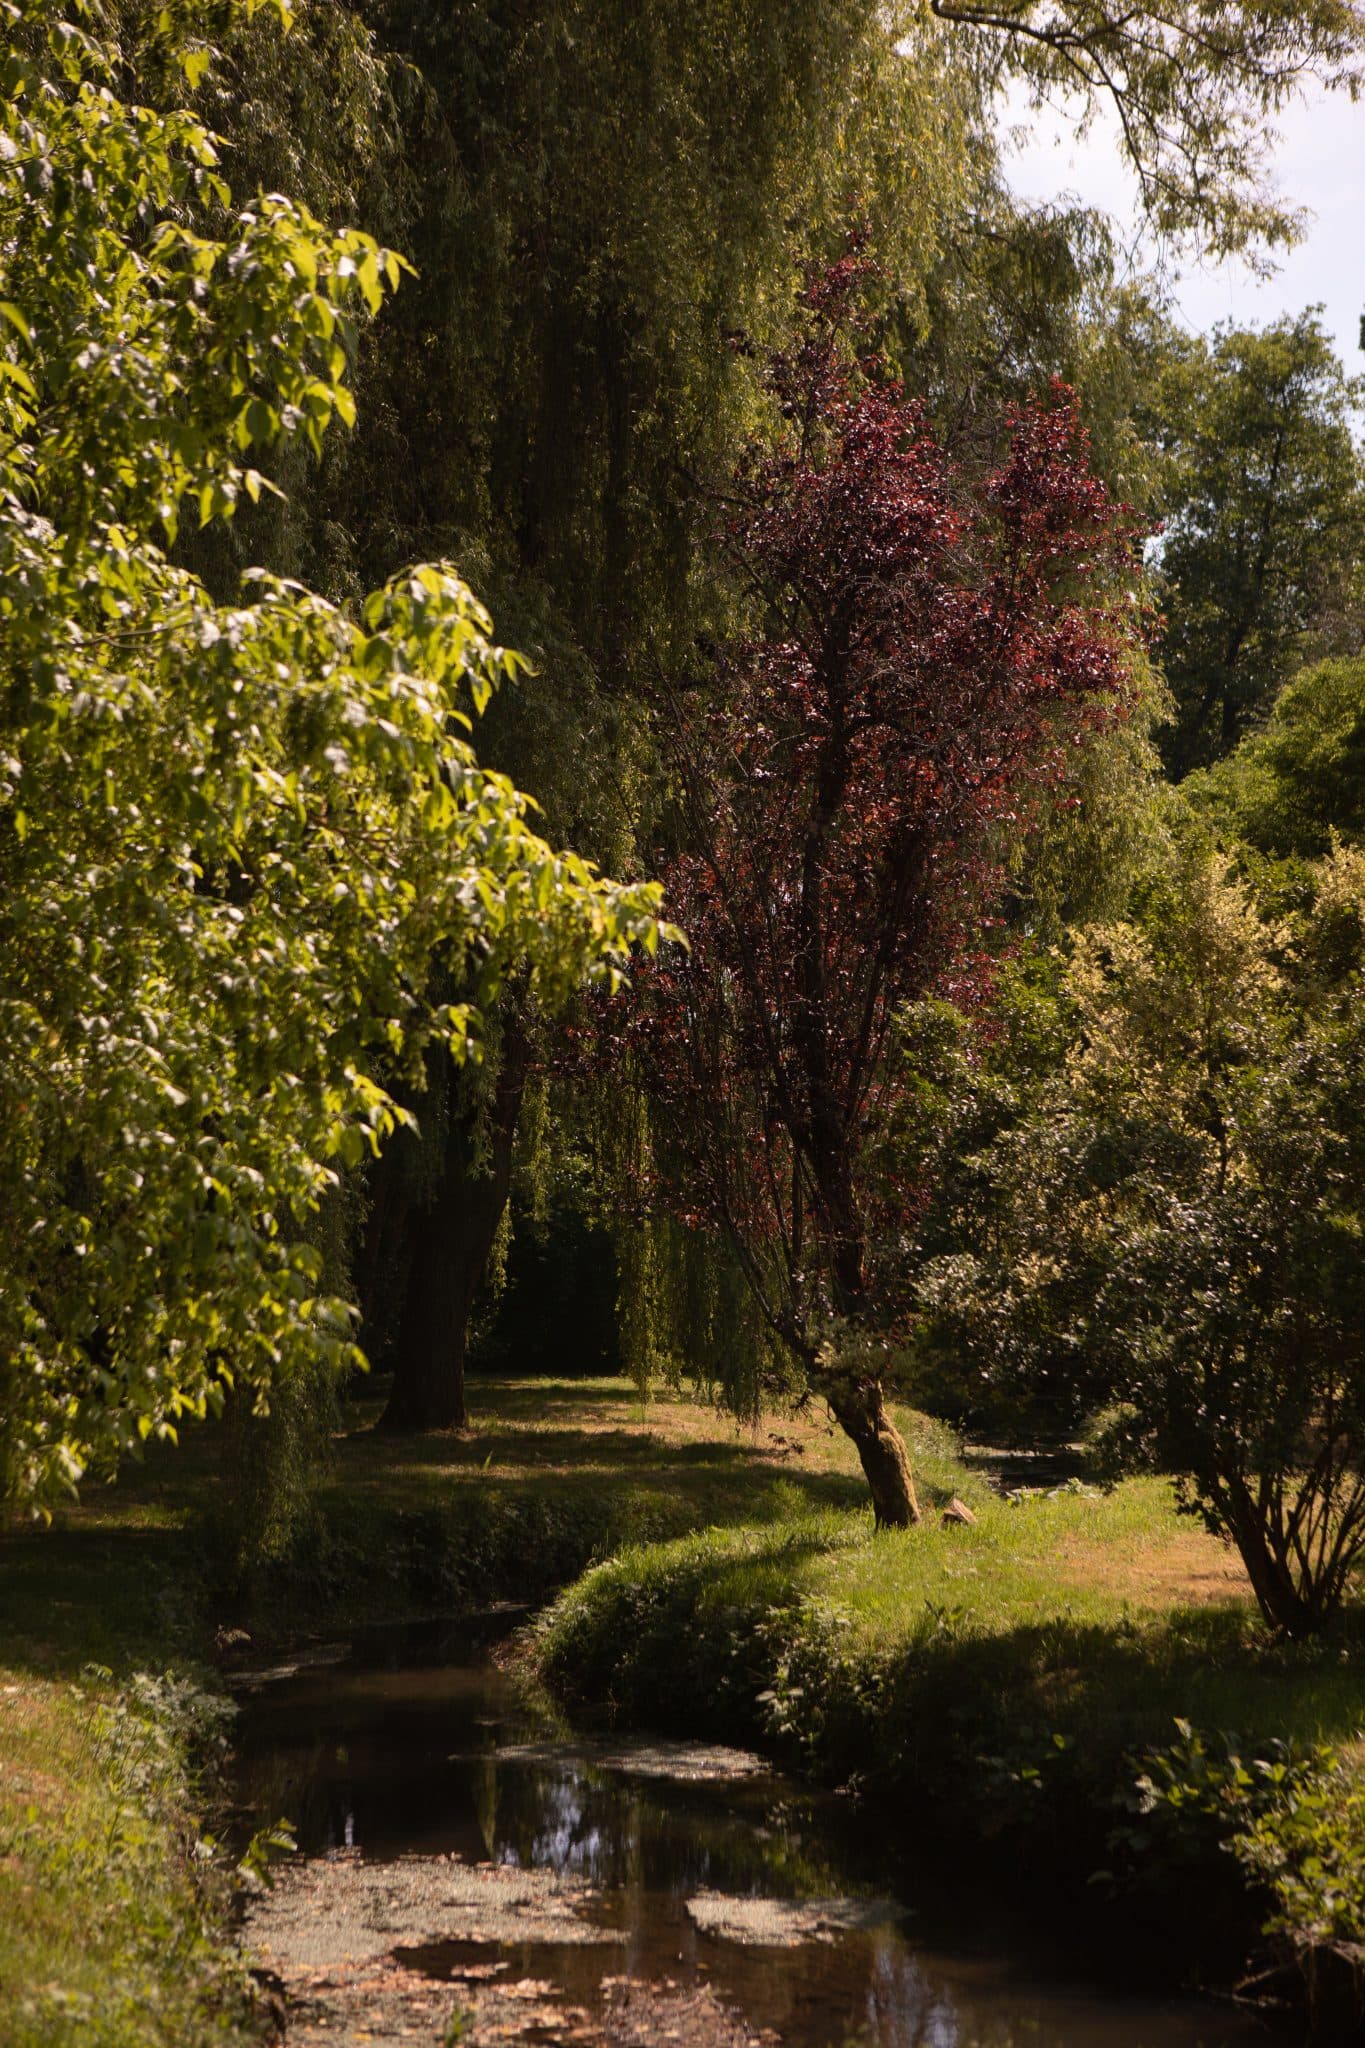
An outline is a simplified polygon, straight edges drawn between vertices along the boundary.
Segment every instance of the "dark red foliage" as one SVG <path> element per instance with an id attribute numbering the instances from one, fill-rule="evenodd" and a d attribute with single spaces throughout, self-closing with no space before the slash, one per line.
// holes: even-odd
<path id="1" fill-rule="evenodd" d="M 894 1227 L 883 1183 L 874 1195 L 869 1158 L 903 1077 L 888 1054 L 896 1011 L 932 991 L 980 1001 L 990 969 L 984 936 L 1001 903 L 1003 849 L 1036 817 L 1072 746 L 1124 710 L 1138 613 L 1132 593 L 1135 535 L 1092 474 L 1073 396 L 1064 386 L 1001 421 L 1002 458 L 974 474 L 934 440 L 922 407 L 849 345 L 861 264 L 855 254 L 809 285 L 805 337 L 769 371 L 786 429 L 779 446 L 752 454 L 735 479 L 724 543 L 753 596 L 756 633 L 725 652 L 705 682 L 671 696 L 662 715 L 662 742 L 676 777 L 685 850 L 666 866 L 668 909 L 689 935 L 691 952 L 672 951 L 642 983 L 634 1032 L 676 1164 L 682 1207 L 730 1233 L 775 1325 L 805 1350 L 815 1316 L 894 1313 L 895 1302 L 868 1303 L 869 1232 Z M 907 1217 L 922 1190 L 899 1191 Z"/>

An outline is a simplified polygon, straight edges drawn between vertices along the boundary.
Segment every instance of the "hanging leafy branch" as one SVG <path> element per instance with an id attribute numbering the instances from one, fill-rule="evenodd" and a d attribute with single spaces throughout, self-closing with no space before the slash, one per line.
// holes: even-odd
<path id="1" fill-rule="evenodd" d="M 1299 218 L 1274 192 L 1267 178 L 1272 136 L 1267 123 L 1314 80 L 1356 96 L 1361 86 L 1365 15 L 1351 0 L 1317 0 L 1291 9 L 1273 0 L 1164 0 L 1164 4 L 1112 4 L 1112 0 L 1004 0 L 980 6 L 969 0 L 929 0 L 935 18 L 978 39 L 986 57 L 1030 87 L 1039 104 L 1051 93 L 1081 98 L 1086 121 L 1104 104 L 1112 110 L 1149 219 L 1161 235 L 1198 234 L 1208 254 L 1225 255 L 1263 240 L 1281 244 L 1298 238 Z"/>
<path id="2" fill-rule="evenodd" d="M 260 198 L 210 236 L 203 217 L 231 206 L 211 137 L 189 113 L 127 106 L 114 91 L 115 54 L 90 27 L 95 12 L 57 0 L 12 0 L 1 11 L 14 36 L 0 72 L 0 1474 L 8 1495 L 35 1502 L 244 1384 L 261 1400 L 306 1358 L 354 1359 L 344 1307 L 318 1298 L 319 1260 L 305 1225 L 342 1166 L 377 1148 L 402 1115 L 388 1089 L 436 1034 L 462 1059 L 478 1056 L 480 1015 L 513 965 L 550 1002 L 586 977 L 617 978 L 635 945 L 657 942 L 657 890 L 616 887 L 535 835 L 528 799 L 476 763 L 471 722 L 517 659 L 492 643 L 489 617 L 449 566 L 415 568 L 348 614 L 297 585 L 257 573 L 228 607 L 162 551 L 189 505 L 211 523 L 263 488 L 250 456 L 292 435 L 316 446 L 330 423 L 353 416 L 345 375 L 357 324 L 398 280 L 399 260 L 356 231 L 333 233 L 284 198 Z M 463 1000 L 442 1007 L 428 994 L 435 954 L 453 966 Z"/>

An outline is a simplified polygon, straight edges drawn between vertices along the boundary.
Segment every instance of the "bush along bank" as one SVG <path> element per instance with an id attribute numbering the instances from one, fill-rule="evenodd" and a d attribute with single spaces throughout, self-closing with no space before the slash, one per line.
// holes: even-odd
<path id="1" fill-rule="evenodd" d="M 1135 1605 L 1127 1584 L 1174 1515 L 1168 1488 L 1142 1481 L 1106 1498 L 1084 1489 L 1009 1504 L 972 1495 L 979 1522 L 874 1535 L 863 1516 L 835 1513 L 795 1518 L 780 1527 L 716 1530 L 664 1545 L 633 1548 L 586 1574 L 543 1617 L 534 1644 L 540 1676 L 562 1700 L 666 1731 L 758 1743 L 789 1767 L 860 1793 L 878 1833 L 979 1855 L 984 1845 L 1014 1846 L 1030 1870 L 1157 1940 L 1188 1977 L 1243 1983 L 1251 1996 L 1308 2000 L 1317 2039 L 1358 2041 L 1365 2007 L 1365 1780 L 1352 1746 L 1361 1718 L 1359 1616 L 1346 1615 L 1335 1639 L 1305 1646 L 1274 1643 L 1236 1594 L 1197 1601 L 1183 1585 L 1160 1604 Z"/>
<path id="2" fill-rule="evenodd" d="M 231 1716 L 229 1703 L 183 1676 L 136 1674 L 116 1684 L 107 1668 L 88 1667 L 75 1683 L 10 1669 L 0 1676 L 0 2039 L 13 2048 L 222 2048 L 255 2037 L 253 1984 L 230 1939 L 235 1863 L 203 1830 L 202 1816 L 216 1792 Z M 269 1844 L 254 1843 L 247 1866 L 253 1877 Z"/>

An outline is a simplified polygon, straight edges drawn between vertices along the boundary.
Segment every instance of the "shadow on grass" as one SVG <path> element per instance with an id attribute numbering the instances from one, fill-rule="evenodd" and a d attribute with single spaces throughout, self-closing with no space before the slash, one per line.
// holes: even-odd
<path id="1" fill-rule="evenodd" d="M 780 1459 L 765 1447 L 709 1440 L 673 1442 L 642 1432 L 595 1428 L 543 1427 L 521 1431 L 497 1418 L 469 1437 L 454 1433 L 404 1434 L 369 1428 L 351 1433 L 340 1446 L 338 1469 L 362 1484 L 408 1470 L 437 1469 L 449 1477 L 480 1480 L 503 1469 L 508 1479 L 540 1478 L 561 1470 L 566 1476 L 600 1474 L 604 1469 L 633 1474 L 696 1472 L 731 1481 L 744 1474 L 788 1479 L 799 1486 L 832 1484 L 856 1500 L 866 1489 L 856 1475 L 812 1468 L 799 1458 Z"/>
<path id="2" fill-rule="evenodd" d="M 637 1388 L 627 1380 L 537 1378 L 533 1376 L 471 1373 L 465 1382 L 469 1404 L 476 1417 L 490 1408 L 507 1418 L 530 1419 L 548 1406 L 593 1404 L 614 1408 L 639 1409 L 647 1420 L 651 1404 L 643 1402 Z M 382 1383 L 376 1379 L 374 1390 L 377 1397 Z"/>
<path id="3" fill-rule="evenodd" d="M 640 1408 L 635 1389 L 623 1381 L 488 1379 L 471 1388 L 479 1425 L 472 1433 L 409 1437 L 375 1430 L 385 1391 L 381 1382 L 351 1408 L 354 1427 L 337 1442 L 335 1464 L 287 1554 L 256 1570 L 248 1584 L 234 1576 L 227 1435 L 211 1425 L 186 1431 L 180 1448 L 157 1448 L 109 1488 L 92 1488 L 51 1527 L 0 1534 L 0 1659 L 52 1673 L 76 1672 L 89 1661 L 124 1670 L 175 1655 L 181 1642 L 206 1646 L 207 1623 L 236 1622 L 279 1636 L 431 1610 L 452 1611 L 493 1598 L 540 1599 L 628 1540 L 657 1540 L 713 1525 L 774 1522 L 824 1508 L 857 1508 L 865 1498 L 861 1479 L 801 1458 L 775 1456 L 765 1440 L 731 1436 L 719 1418 Z M 643 1426 L 624 1426 L 637 1411 Z"/>
<path id="4" fill-rule="evenodd" d="M 729 1443 L 673 1442 L 610 1430 L 540 1429 L 526 1434 L 494 1426 L 474 1439 L 403 1437 L 370 1431 L 347 1440 L 320 1498 L 329 1526 L 394 1569 L 409 1558 L 411 1580 L 425 1600 L 501 1595 L 532 1599 L 549 1593 L 628 1541 L 662 1541 L 706 1528 L 799 1521 L 822 1509 L 855 1510 L 865 1503 L 865 1487 L 857 1476 L 773 1460 Z"/>
<path id="5" fill-rule="evenodd" d="M 106 1666 L 121 1678 L 134 1669 L 161 1664 L 184 1650 L 203 1649 L 198 1635 L 204 1609 L 202 1543 L 186 1528 L 140 1526 L 133 1521 L 95 1525 L 73 1520 L 66 1526 L 9 1533 L 0 1542 L 0 1665 L 48 1677 L 75 1677 L 88 1664 Z"/>

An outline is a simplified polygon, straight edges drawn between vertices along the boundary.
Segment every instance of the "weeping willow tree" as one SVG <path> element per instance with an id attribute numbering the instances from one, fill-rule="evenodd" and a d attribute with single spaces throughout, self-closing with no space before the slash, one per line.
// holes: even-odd
<path id="1" fill-rule="evenodd" d="M 235 542 L 344 595 L 418 556 L 449 553 L 472 573 L 509 639 L 532 652 L 537 670 L 503 693 L 486 727 L 491 757 L 539 796 L 551 828 L 617 872 L 650 862 L 659 836 L 656 778 L 638 715 L 642 678 L 688 666 L 699 640 L 727 632 L 729 599 L 704 571 L 708 520 L 695 486 L 720 474 L 756 416 L 753 360 L 783 316 L 798 263 L 827 247 L 854 199 L 868 215 L 884 265 L 886 313 L 908 371 L 941 408 L 967 414 L 1061 369 L 1095 405 L 1098 465 L 1125 495 L 1137 496 L 1143 456 L 1126 424 L 1151 322 L 1140 293 L 1124 296 L 1095 223 L 1061 211 L 1023 218 L 998 178 L 990 124 L 1002 82 L 1117 98 L 1153 213 L 1163 227 L 1231 242 L 1286 227 L 1260 183 L 1254 145 L 1264 119 L 1302 72 L 1348 73 L 1358 31 L 1353 10 L 1325 0 L 1291 18 L 1254 0 L 1202 13 L 1137 9 L 1114 21 L 1078 0 L 1053 8 L 872 7 L 867 0 L 707 0 L 682 11 L 659 0 L 462 0 L 436 9 L 408 0 L 300 1 L 290 38 L 234 28 L 204 89 L 240 179 L 299 191 L 326 217 L 353 210 L 415 261 L 418 278 L 359 344 L 360 432 L 311 476 L 291 478 L 293 511 L 242 523 Z M 371 1222 L 359 1255 L 371 1341 L 396 1367 L 395 1421 L 458 1422 L 467 1303 L 499 1230 L 521 1102 L 547 1061 L 543 1019 L 515 1000 L 500 1018 L 500 1060 L 473 1078 L 433 1070 L 420 1100 L 422 1136 L 370 1183 Z"/>
<path id="2" fill-rule="evenodd" d="M 595 1090 L 579 1119 L 580 1141 L 591 1156 L 596 1185 L 607 1189 L 616 1256 L 618 1334 L 621 1364 L 644 1397 L 660 1385 L 676 1390 L 687 1384 L 745 1421 L 756 1421 L 768 1401 L 799 1397 L 805 1389 L 798 1360 L 763 1318 L 732 1247 L 700 1217 L 680 1214 L 677 1205 L 659 1198 L 672 1172 L 667 1133 L 658 1128 L 642 1077 L 626 1074 L 627 1086 Z"/>
<path id="3" fill-rule="evenodd" d="M 394 2 L 366 11 L 377 45 L 386 49 L 399 143 L 389 188 L 404 217 L 389 232 L 415 261 L 418 282 L 371 342 L 362 371 L 372 425 L 354 448 L 330 510 L 348 527 L 362 568 L 439 544 L 479 573 L 505 633 L 530 652 L 537 671 L 503 694 L 487 725 L 492 758 L 535 790 L 552 826 L 585 852 L 627 870 L 649 859 L 654 782 L 640 712 L 643 676 L 684 660 L 698 635 L 723 629 L 727 602 L 699 568 L 709 513 L 698 505 L 696 480 L 715 473 L 754 415 L 755 381 L 743 334 L 765 332 L 786 300 L 796 252 L 834 230 L 853 188 L 871 194 L 908 300 L 917 294 L 970 180 L 974 91 L 935 36 L 914 57 L 863 7 L 646 6 L 420 9 Z M 472 1078 L 433 1070 L 420 1109 L 423 1137 L 374 1179 L 370 1319 L 385 1326 L 394 1379 L 388 1419 L 406 1426 L 447 1426 L 464 1420 L 463 1365 L 470 1309 L 502 1219 L 522 1098 L 550 1057 L 543 1016 L 513 996 L 500 1016 L 498 1063 Z"/>

